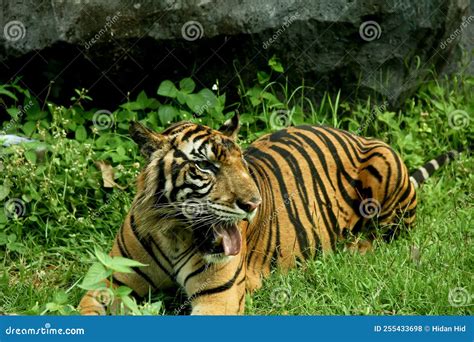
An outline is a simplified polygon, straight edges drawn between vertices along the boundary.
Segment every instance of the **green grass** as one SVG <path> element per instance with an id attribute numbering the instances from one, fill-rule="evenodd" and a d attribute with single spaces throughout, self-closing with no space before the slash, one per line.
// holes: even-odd
<path id="1" fill-rule="evenodd" d="M 227 105 L 224 94 L 203 90 L 196 91 L 194 83 L 187 78 L 176 87 L 165 82 L 158 88 L 158 97 L 149 97 L 144 92 L 111 113 L 112 125 L 99 131 L 92 121 L 97 110 L 85 91 L 78 91 L 70 107 L 58 107 L 50 103 L 43 109 L 28 92 L 16 85 L 0 85 L 0 91 L 13 119 L 3 124 L 8 133 L 25 135 L 43 142 L 4 149 L 1 156 L 0 202 L 16 199 L 22 200 L 24 213 L 18 217 L 9 217 L 0 209 L 0 313 L 35 314 L 71 314 L 84 292 L 79 285 L 95 259 L 94 248 L 108 251 L 134 196 L 134 181 L 142 162 L 136 147 L 127 135 L 128 122 L 139 119 L 158 131 L 174 120 L 190 119 L 216 127 L 238 107 L 242 117 L 241 143 L 246 145 L 263 134 L 275 130 L 272 114 L 276 112 L 289 113 L 291 123 L 322 123 L 355 131 L 359 128 L 361 135 L 377 137 L 390 143 L 402 156 L 410 168 L 414 168 L 433 157 L 450 149 L 473 143 L 474 79 L 459 76 L 427 83 L 398 111 L 391 111 L 380 101 L 340 102 L 338 95 L 326 95 L 320 103 L 314 104 L 305 97 L 305 87 L 293 89 L 287 84 L 271 83 L 273 68 L 248 87 L 240 85 L 241 102 Z M 448 293 L 474 296 L 472 232 L 474 216 L 474 158 L 465 153 L 458 160 L 441 170 L 418 191 L 417 224 L 410 233 L 390 243 L 376 242 L 375 250 L 363 256 L 340 250 L 308 262 L 286 274 L 275 270 L 262 289 L 247 298 L 247 314 L 473 314 L 472 299 L 460 306 L 450 304 Z M 93 163 L 98 160 L 106 160 L 115 170 L 115 181 L 125 189 L 103 187 L 101 173 Z M 455 110 L 469 117 L 459 128 L 448 123 Z M 33 152 L 37 147 L 47 150 L 44 159 Z M 31 101 L 32 105 L 23 113 L 16 108 L 20 103 L 25 107 Z M 163 296 L 159 295 L 148 301 L 159 301 Z M 165 306 L 166 312 L 172 313 L 172 306 Z M 141 307 L 142 314 L 151 312 Z"/>

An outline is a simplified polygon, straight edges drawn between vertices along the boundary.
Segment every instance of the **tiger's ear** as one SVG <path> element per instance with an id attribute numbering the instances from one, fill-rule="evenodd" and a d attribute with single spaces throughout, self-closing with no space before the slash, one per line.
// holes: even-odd
<path id="1" fill-rule="evenodd" d="M 220 132 L 229 137 L 233 139 L 236 139 L 240 128 L 239 118 L 239 114 L 237 110 L 232 118 L 227 120 L 219 129 Z"/>
<path id="2" fill-rule="evenodd" d="M 144 157 L 149 158 L 153 152 L 162 148 L 166 142 L 166 138 L 158 133 L 151 130 L 146 127 L 138 122 L 131 122 L 129 129 L 129 133 L 132 138 L 139 147 L 141 152 Z"/>

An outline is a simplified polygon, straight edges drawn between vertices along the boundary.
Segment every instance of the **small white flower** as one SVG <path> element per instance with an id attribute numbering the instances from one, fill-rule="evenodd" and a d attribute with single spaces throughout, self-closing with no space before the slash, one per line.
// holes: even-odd
<path id="1" fill-rule="evenodd" d="M 216 85 L 215 83 L 212 87 L 212 90 L 217 91 L 218 89 L 217 83 Z"/>

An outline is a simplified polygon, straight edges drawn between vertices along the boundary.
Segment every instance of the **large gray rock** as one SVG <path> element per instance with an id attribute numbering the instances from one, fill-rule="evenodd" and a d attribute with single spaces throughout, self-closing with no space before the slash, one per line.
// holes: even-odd
<path id="1" fill-rule="evenodd" d="M 342 88 L 344 95 L 350 98 L 375 94 L 389 97 L 391 102 L 396 103 L 414 90 L 432 65 L 440 69 L 450 61 L 452 52 L 463 33 L 472 31 L 473 18 L 468 16 L 469 0 L 322 0 L 318 1 L 264 0 L 196 1 L 162 0 L 151 1 L 61 0 L 43 1 L 26 0 L 3 3 L 0 20 L 3 30 L 0 40 L 0 82 L 22 74 L 24 84 L 41 97 L 46 95 L 50 80 L 55 82 L 50 95 L 60 102 L 69 98 L 73 88 L 90 88 L 94 99 L 105 106 L 123 101 L 129 91 L 133 93 L 144 88 L 153 93 L 162 79 L 178 79 L 191 74 L 201 85 L 210 87 L 218 78 L 221 88 L 237 84 L 236 69 L 246 81 L 254 79 L 257 70 L 266 69 L 266 62 L 274 54 L 280 58 L 290 82 L 295 87 L 302 83 L 315 89 L 315 94 Z"/>

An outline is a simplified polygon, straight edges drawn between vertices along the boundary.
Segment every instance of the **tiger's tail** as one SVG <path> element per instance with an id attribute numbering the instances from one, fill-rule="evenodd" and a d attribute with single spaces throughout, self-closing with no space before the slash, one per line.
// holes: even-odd
<path id="1" fill-rule="evenodd" d="M 410 180 L 413 185 L 416 189 L 425 181 L 434 174 L 436 170 L 458 158 L 459 154 L 464 151 L 470 152 L 471 148 L 460 148 L 456 150 L 452 150 L 442 154 L 435 158 L 429 161 L 422 166 L 412 172 L 410 176 Z"/>

